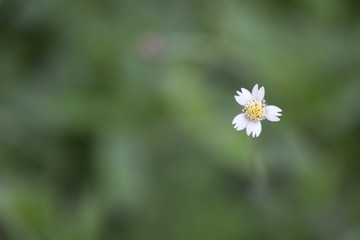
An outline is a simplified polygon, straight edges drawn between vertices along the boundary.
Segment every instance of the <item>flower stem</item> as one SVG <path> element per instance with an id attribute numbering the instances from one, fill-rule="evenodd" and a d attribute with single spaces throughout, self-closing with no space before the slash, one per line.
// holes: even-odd
<path id="1" fill-rule="evenodd" d="M 257 163 L 256 156 L 256 152 L 254 140 L 252 137 L 249 137 L 250 147 L 250 163 L 252 168 L 253 176 L 256 178 L 258 175 Z"/>
<path id="2" fill-rule="evenodd" d="M 250 145 L 250 162 L 252 170 L 254 191 L 258 194 L 260 194 L 264 192 L 266 183 L 265 176 L 265 172 L 263 167 L 258 160 L 257 154 L 256 153 L 256 149 L 255 142 L 253 138 L 249 137 Z"/>

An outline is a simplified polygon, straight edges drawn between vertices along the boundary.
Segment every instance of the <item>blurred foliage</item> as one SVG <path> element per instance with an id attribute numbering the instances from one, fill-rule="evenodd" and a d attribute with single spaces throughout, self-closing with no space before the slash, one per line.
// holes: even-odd
<path id="1" fill-rule="evenodd" d="M 105 1 L 87 0 L 1 0 L 0 5 L 0 240 L 174 239 L 277 239 L 331 239 L 360 240 L 360 161 L 359 135 L 360 131 L 360 3 L 353 0 L 270 0 L 227 1 L 203 0 L 152 0 Z M 264 122 L 262 135 L 255 141 L 257 156 L 265 175 L 261 187 L 255 187 L 250 162 L 249 140 L 244 132 L 236 132 L 231 125 L 232 118 L 242 110 L 232 97 L 241 87 L 250 88 L 256 83 L 265 86 L 267 102 L 282 107 L 283 115 L 279 123 Z"/>

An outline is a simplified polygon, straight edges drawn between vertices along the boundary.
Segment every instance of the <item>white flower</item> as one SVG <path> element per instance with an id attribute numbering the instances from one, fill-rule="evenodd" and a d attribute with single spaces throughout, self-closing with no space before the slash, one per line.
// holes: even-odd
<path id="1" fill-rule="evenodd" d="M 274 122 L 280 121 L 279 117 L 282 111 L 279 107 L 272 105 L 266 105 L 264 100 L 265 92 L 264 86 L 258 89 L 258 83 L 253 88 L 251 94 L 246 88 L 241 88 L 241 92 L 237 90 L 237 95 L 234 96 L 236 101 L 241 105 L 244 106 L 243 113 L 239 114 L 233 119 L 232 124 L 235 124 L 234 128 L 238 131 L 242 130 L 246 128 L 246 132 L 248 136 L 252 133 L 252 137 L 257 137 L 260 135 L 262 128 L 261 124 L 261 120 L 267 119 L 268 120 Z"/>

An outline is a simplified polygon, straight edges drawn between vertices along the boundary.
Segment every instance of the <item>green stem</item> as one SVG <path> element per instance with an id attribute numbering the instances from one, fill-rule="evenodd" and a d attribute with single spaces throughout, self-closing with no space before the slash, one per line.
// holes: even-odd
<path id="1" fill-rule="evenodd" d="M 252 137 L 249 137 L 250 141 L 249 139 L 250 145 L 250 163 L 252 168 L 253 176 L 256 177 L 258 176 L 257 162 L 256 159 L 256 152 L 254 140 Z"/>
<path id="2" fill-rule="evenodd" d="M 265 191 L 266 185 L 265 173 L 262 165 L 258 161 L 256 151 L 255 140 L 251 137 L 249 137 L 250 145 L 250 156 L 251 166 L 253 174 L 253 185 L 255 193 L 260 195 Z"/>

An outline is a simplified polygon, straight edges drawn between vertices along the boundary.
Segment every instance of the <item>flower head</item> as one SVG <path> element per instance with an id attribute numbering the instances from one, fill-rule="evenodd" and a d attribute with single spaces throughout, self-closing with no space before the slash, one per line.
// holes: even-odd
<path id="1" fill-rule="evenodd" d="M 264 98 L 265 94 L 265 90 L 264 87 L 259 88 L 257 83 L 253 88 L 251 93 L 246 88 L 241 88 L 241 92 L 237 90 L 237 95 L 234 96 L 236 101 L 243 106 L 243 113 L 237 115 L 233 120 L 234 127 L 238 132 L 246 128 L 247 135 L 250 135 L 252 132 L 252 137 L 258 137 L 262 131 L 261 121 L 265 119 L 274 122 L 280 121 L 279 117 L 282 111 L 279 107 L 272 105 L 266 105 Z"/>

